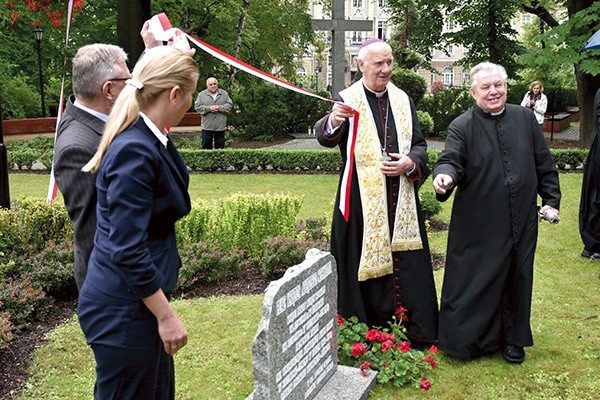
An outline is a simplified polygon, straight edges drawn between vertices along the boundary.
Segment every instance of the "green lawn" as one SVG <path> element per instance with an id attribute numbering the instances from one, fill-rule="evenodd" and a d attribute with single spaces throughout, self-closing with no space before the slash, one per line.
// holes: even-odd
<path id="1" fill-rule="evenodd" d="M 521 365 L 508 365 L 499 354 L 468 362 L 462 362 L 439 355 L 438 366 L 431 376 L 434 383 L 426 395 L 413 387 L 399 388 L 377 386 L 370 398 L 376 400 L 409 399 L 549 399 L 597 399 L 600 392 L 600 263 L 582 259 L 580 255 L 582 247 L 578 232 L 578 209 L 582 174 L 560 174 L 563 196 L 559 225 L 541 224 L 536 258 L 532 318 L 535 346 L 527 349 L 527 360 Z M 190 333 L 190 343 L 176 356 L 177 399 L 244 399 L 253 389 L 251 346 L 261 315 L 262 296 L 235 296 L 229 297 L 174 301 L 174 305 Z M 94 378 L 94 361 L 74 317 L 49 335 L 47 344 L 38 350 L 31 371 L 32 376 L 19 399 L 74 399 L 91 398 Z M 232 192 L 280 192 L 304 196 L 301 217 L 330 215 L 337 181 L 336 175 L 201 174 L 192 176 L 191 191 L 193 197 L 219 198 Z M 12 199 L 26 194 L 45 197 L 48 175 L 11 174 L 10 181 Z M 446 232 L 429 234 L 433 252 L 445 253 Z M 440 219 L 449 221 L 451 203 L 443 204 Z M 439 295 L 444 270 L 434 272 Z M 426 182 L 424 189 L 431 190 L 431 182 Z"/>

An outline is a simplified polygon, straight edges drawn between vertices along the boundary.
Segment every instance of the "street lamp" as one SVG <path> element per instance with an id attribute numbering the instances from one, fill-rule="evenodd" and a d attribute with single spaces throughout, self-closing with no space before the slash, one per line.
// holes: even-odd
<path id="1" fill-rule="evenodd" d="M 39 68 L 39 81 L 40 85 L 41 105 L 41 116 L 45 118 L 45 101 L 43 80 L 42 63 L 42 52 L 41 43 L 43 35 L 43 30 L 38 26 L 33 29 L 34 36 L 37 43 L 38 60 Z"/>

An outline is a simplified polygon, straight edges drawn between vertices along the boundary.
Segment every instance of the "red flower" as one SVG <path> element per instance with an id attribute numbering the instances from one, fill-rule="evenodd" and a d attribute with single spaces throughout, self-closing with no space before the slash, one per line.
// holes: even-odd
<path id="1" fill-rule="evenodd" d="M 357 342 L 352 345 L 352 352 L 353 356 L 357 358 L 366 353 L 366 348 L 362 342 Z"/>
<path id="2" fill-rule="evenodd" d="M 425 361 L 427 361 L 431 366 L 433 370 L 436 366 L 436 361 L 431 356 L 427 356 L 425 359 Z"/>
<path id="3" fill-rule="evenodd" d="M 340 314 L 338 314 L 337 319 L 337 325 L 338 327 L 342 326 L 345 322 L 345 321 L 344 317 Z"/>
<path id="4" fill-rule="evenodd" d="M 389 366 L 389 362 L 384 363 L 382 364 L 382 368 L 387 368 Z"/>
<path id="5" fill-rule="evenodd" d="M 380 330 L 376 329 L 371 329 L 367 332 L 366 336 L 366 340 L 371 342 L 380 341 L 382 340 L 382 333 Z"/>
<path id="6" fill-rule="evenodd" d="M 397 345 L 397 349 L 403 352 L 407 352 L 410 351 L 410 343 L 407 341 L 403 341 L 403 342 Z"/>
<path id="7" fill-rule="evenodd" d="M 371 363 L 369 362 L 364 362 L 360 365 L 359 369 L 360 367 L 361 374 L 365 377 L 367 376 L 367 372 L 366 371 L 370 369 Z"/>
<path id="8" fill-rule="evenodd" d="M 408 321 L 408 316 L 405 314 L 409 311 L 405 308 L 406 307 L 400 306 L 396 309 L 395 313 L 395 317 L 399 320 L 406 321 Z"/>
<path id="9" fill-rule="evenodd" d="M 384 352 L 392 348 L 393 348 L 393 343 L 391 340 L 387 340 L 383 342 L 381 346 L 381 351 Z"/>
<path id="10" fill-rule="evenodd" d="M 393 335 L 387 332 L 383 332 L 382 335 L 381 340 L 384 341 L 391 341 L 395 343 L 396 341 L 396 337 Z"/>
<path id="11" fill-rule="evenodd" d="M 421 389 L 425 392 L 427 392 L 430 388 L 431 385 L 429 381 L 426 377 L 423 377 L 421 380 Z"/>
<path id="12" fill-rule="evenodd" d="M 433 345 L 432 345 L 429 350 L 429 352 L 431 355 L 435 355 L 436 354 L 438 350 L 437 346 Z"/>

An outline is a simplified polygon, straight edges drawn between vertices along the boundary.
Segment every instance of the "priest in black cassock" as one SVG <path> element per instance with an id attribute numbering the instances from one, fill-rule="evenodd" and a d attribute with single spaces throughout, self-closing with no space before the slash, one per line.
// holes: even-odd
<path id="1" fill-rule="evenodd" d="M 561 196 L 557 170 L 539 125 L 533 113 L 522 107 L 506 103 L 507 95 L 507 74 L 502 66 L 486 62 L 475 66 L 471 72 L 471 93 L 477 105 L 455 119 L 449 126 L 444 150 L 435 165 L 433 185 L 439 199 L 445 201 L 456 188 L 449 230 L 445 270 L 440 310 L 439 348 L 451 356 L 469 359 L 501 350 L 506 362 L 521 363 L 525 357 L 524 347 L 533 345 L 530 318 L 534 256 L 538 230 L 537 194 L 542 198 L 541 212 L 549 211 L 558 213 Z"/>
<path id="2" fill-rule="evenodd" d="M 593 110 L 594 110 L 593 139 L 586 161 L 583 178 L 579 214 L 579 227 L 580 233 L 584 246 L 582 257 L 588 258 L 596 261 L 600 261 L 600 138 L 600 88 L 595 95 Z"/>
<path id="3" fill-rule="evenodd" d="M 357 62 L 364 78 L 339 93 L 341 102 L 333 105 L 332 112 L 316 123 L 315 128 L 319 142 L 326 147 L 339 146 L 343 161 L 343 171 L 340 179 L 333 219 L 331 242 L 331 252 L 336 260 L 338 273 L 338 310 L 343 317 L 355 316 L 370 326 L 386 327 L 399 306 L 407 309 L 407 336 L 416 347 L 436 343 L 438 307 L 428 242 L 415 182 L 420 179 L 427 163 L 426 143 L 422 135 L 413 102 L 405 93 L 390 82 L 393 58 L 390 45 L 378 39 L 368 39 L 359 50 Z M 359 112 L 358 122 L 353 116 L 353 109 Z"/>

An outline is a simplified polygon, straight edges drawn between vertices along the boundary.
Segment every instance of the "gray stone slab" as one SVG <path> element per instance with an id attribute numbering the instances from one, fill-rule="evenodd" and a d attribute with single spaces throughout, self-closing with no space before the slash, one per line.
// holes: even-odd
<path id="1" fill-rule="evenodd" d="M 374 382 L 375 373 L 371 373 L 365 378 L 357 368 L 338 367 L 337 340 L 337 272 L 334 258 L 330 253 L 312 249 L 307 252 L 305 260 L 300 264 L 289 268 L 281 279 L 271 282 L 265 292 L 262 317 L 252 347 L 255 387 L 253 393 L 246 399 L 267 400 L 354 399 L 365 399 Z M 332 393 L 340 393 L 343 389 L 350 397 L 330 397 Z"/>

